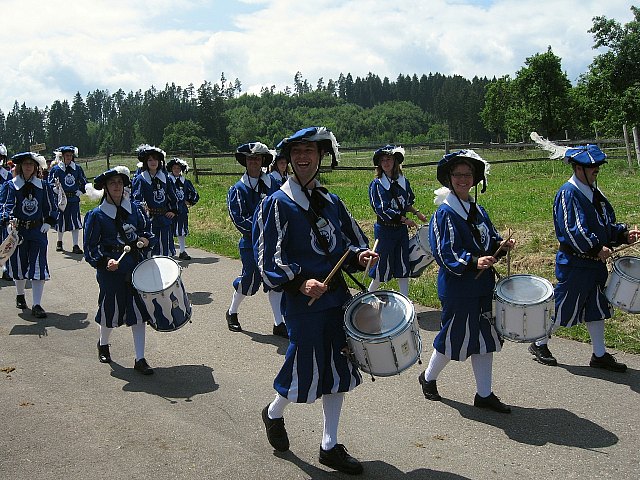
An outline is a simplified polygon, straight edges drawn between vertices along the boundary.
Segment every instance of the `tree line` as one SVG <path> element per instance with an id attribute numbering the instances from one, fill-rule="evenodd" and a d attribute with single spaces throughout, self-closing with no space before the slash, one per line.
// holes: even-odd
<path id="1" fill-rule="evenodd" d="M 223 72 L 218 82 L 205 81 L 197 89 L 193 84 L 183 87 L 170 83 L 160 90 L 153 86 L 143 92 L 95 90 L 83 97 L 78 91 L 71 101 L 58 100 L 43 108 L 27 106 L 16 101 L 7 116 L 0 110 L 0 140 L 13 152 L 28 150 L 34 143 L 46 143 L 51 149 L 64 144 L 77 145 L 83 157 L 108 152 L 132 152 L 139 143 L 158 145 L 168 151 L 216 152 L 233 150 L 238 144 L 256 140 L 274 146 L 285 136 L 305 125 L 324 125 L 335 131 L 342 145 L 377 145 L 392 142 L 403 144 L 449 141 L 458 142 L 481 142 L 526 141 L 530 131 L 535 130 L 550 138 L 607 136 L 620 136 L 623 123 L 638 125 L 640 117 L 640 8 L 632 6 L 633 20 L 624 25 L 614 19 L 595 17 L 589 31 L 594 37 L 594 48 L 605 47 L 573 86 L 562 68 L 561 60 L 550 48 L 526 59 L 522 68 L 512 77 L 467 79 L 457 75 L 429 74 L 400 74 L 394 80 L 371 73 L 364 77 L 340 74 L 337 80 L 320 78 L 313 85 L 299 72 L 295 75 L 292 86 L 278 92 L 274 86 L 262 88 L 259 94 L 243 93 L 241 80 L 228 81 Z"/>

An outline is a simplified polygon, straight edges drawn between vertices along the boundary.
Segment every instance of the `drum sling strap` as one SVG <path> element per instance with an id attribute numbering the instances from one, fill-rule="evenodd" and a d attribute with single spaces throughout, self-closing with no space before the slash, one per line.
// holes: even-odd
<path id="1" fill-rule="evenodd" d="M 466 222 L 470 229 L 474 239 L 476 243 L 481 250 L 483 255 L 490 255 L 490 253 L 485 251 L 482 247 L 481 235 L 477 227 L 478 209 L 475 203 L 471 202 L 470 205 L 469 212 L 467 212 L 467 217 Z M 493 273 L 493 275 L 499 279 L 500 276 L 496 269 L 492 266 L 489 270 Z"/>
<path id="2" fill-rule="evenodd" d="M 320 218 L 326 221 L 327 220 L 317 214 L 313 208 L 314 205 L 320 210 L 325 206 L 318 203 L 313 194 L 309 197 L 310 203 L 310 208 L 307 210 L 302 209 L 304 216 L 308 221 L 326 256 L 329 258 L 330 254 L 327 241 L 319 230 L 317 223 Z M 338 278 L 338 281 L 346 286 L 346 284 L 342 275 L 342 272 L 346 273 L 358 286 L 364 293 L 368 289 L 350 273 L 342 267 L 340 269 L 341 274 Z M 317 196 L 320 192 L 318 190 Z M 320 186 L 315 188 L 321 188 Z M 312 199 L 314 200 L 312 204 Z"/>

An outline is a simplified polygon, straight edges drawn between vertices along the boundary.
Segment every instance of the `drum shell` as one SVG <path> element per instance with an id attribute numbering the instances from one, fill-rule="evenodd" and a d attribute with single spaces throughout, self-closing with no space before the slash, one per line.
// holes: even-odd
<path id="1" fill-rule="evenodd" d="M 351 352 L 352 358 L 363 372 L 377 376 L 388 376 L 397 375 L 411 366 L 420 359 L 422 345 L 413 306 L 407 298 L 397 292 L 383 290 L 356 295 L 345 307 L 345 329 L 348 345 Z M 370 334 L 364 333 L 356 328 L 353 321 L 353 313 L 359 302 L 373 295 L 381 295 L 391 297 L 401 302 L 406 308 L 407 314 L 400 319 L 395 327 L 380 334 Z"/>
<path id="2" fill-rule="evenodd" d="M 532 275 L 519 274 L 504 278 L 497 284 L 494 292 L 493 309 L 496 330 L 504 339 L 516 342 L 531 342 L 549 336 L 552 330 L 554 321 L 554 298 L 552 285 L 546 279 Z M 538 282 L 546 287 L 546 294 L 534 301 L 508 299 L 501 295 L 501 286 L 507 281 L 513 281 L 518 280 Z"/>
<path id="3" fill-rule="evenodd" d="M 431 251 L 428 235 L 428 225 L 421 225 L 414 235 L 409 240 L 409 253 L 410 277 L 414 278 L 419 277 L 426 268 L 433 262 L 434 258 Z"/>
<path id="4" fill-rule="evenodd" d="M 192 307 L 181 278 L 181 268 L 172 257 L 158 256 L 143 261 L 136 266 L 132 274 L 132 283 L 138 292 L 151 318 L 149 324 L 153 329 L 163 332 L 169 332 L 177 330 L 191 320 Z"/>
<path id="5" fill-rule="evenodd" d="M 605 290 L 605 295 L 611 304 L 620 309 L 629 313 L 640 313 L 640 278 L 635 278 L 631 273 L 625 273 L 623 266 L 625 264 L 640 268 L 640 258 L 628 256 L 618 257 L 614 262 L 613 268 L 609 276 Z"/>

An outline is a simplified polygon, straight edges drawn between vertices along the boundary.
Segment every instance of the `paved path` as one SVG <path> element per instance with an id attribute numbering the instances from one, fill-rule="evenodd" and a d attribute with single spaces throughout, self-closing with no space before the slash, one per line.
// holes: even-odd
<path id="1" fill-rule="evenodd" d="M 226 329 L 224 314 L 230 300 L 231 282 L 241 267 L 238 261 L 191 249 L 192 261 L 183 263 L 182 278 L 194 305 L 194 322 L 171 334 L 147 330 L 146 357 L 157 373 L 146 378 L 133 371 L 133 349 L 130 329 L 120 327 L 112 336 L 112 365 L 100 364 L 96 357 L 97 328 L 93 320 L 98 296 L 94 270 L 77 256 L 57 253 L 50 247 L 51 281 L 46 284 L 43 305 L 50 316 L 40 321 L 14 308 L 15 287 L 0 280 L 0 407 L 0 479 L 204 479 L 314 479 L 347 477 L 320 466 L 317 457 L 322 428 L 321 403 L 289 406 L 285 418 L 291 441 L 291 452 L 275 455 L 266 439 L 259 411 L 273 398 L 272 380 L 282 361 L 287 341 L 271 335 L 270 311 L 266 296 L 261 293 L 243 302 L 239 314 L 245 333 L 232 333 Z M 561 365 L 547 368 L 533 361 L 524 344 L 509 343 L 495 356 L 494 390 L 504 401 L 514 406 L 511 416 L 489 412 L 471 407 L 475 390 L 470 362 L 450 364 L 438 380 L 443 403 L 425 401 L 416 379 L 422 367 L 417 364 L 398 376 L 368 380 L 346 397 L 339 438 L 365 466 L 365 478 L 440 479 L 509 479 L 638 478 L 640 434 L 640 357 L 621 353 L 617 357 L 631 367 L 625 375 L 588 368 L 591 346 L 554 337 L 552 348 Z M 439 314 L 419 307 L 418 319 L 424 344 L 424 361 L 428 360 Z"/>

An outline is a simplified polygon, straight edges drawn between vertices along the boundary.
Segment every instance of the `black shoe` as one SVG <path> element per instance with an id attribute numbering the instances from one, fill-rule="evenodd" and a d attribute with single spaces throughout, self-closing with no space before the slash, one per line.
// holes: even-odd
<path id="1" fill-rule="evenodd" d="M 265 426 L 268 441 L 274 449 L 280 452 L 284 452 L 289 450 L 289 441 L 283 418 L 275 419 L 270 419 L 268 416 L 268 412 L 269 404 L 262 411 L 261 415 Z"/>
<path id="2" fill-rule="evenodd" d="M 183 252 L 181 252 L 178 256 L 179 259 L 184 260 L 191 260 L 191 256 L 186 253 L 188 252 L 185 251 Z"/>
<path id="3" fill-rule="evenodd" d="M 34 305 L 32 308 L 32 315 L 37 318 L 45 318 L 48 316 L 47 315 L 43 308 L 39 305 Z"/>
<path id="4" fill-rule="evenodd" d="M 82 254 L 84 253 L 82 249 L 77 245 L 74 245 L 72 249 L 72 253 L 75 254 Z"/>
<path id="5" fill-rule="evenodd" d="M 490 409 L 496 412 L 501 413 L 511 413 L 511 407 L 501 402 L 499 398 L 492 393 L 487 397 L 482 397 L 476 393 L 474 400 L 474 406 L 479 408 L 483 408 Z"/>
<path id="6" fill-rule="evenodd" d="M 97 346 L 98 350 L 98 357 L 100 362 L 103 363 L 109 363 L 112 361 L 110 355 L 109 345 L 102 345 L 98 342 Z"/>
<path id="7" fill-rule="evenodd" d="M 539 346 L 534 342 L 528 347 L 528 351 L 535 356 L 535 359 L 540 363 L 544 365 L 551 366 L 557 366 L 557 361 L 555 357 L 551 353 L 547 345 L 546 344 Z"/>
<path id="8" fill-rule="evenodd" d="M 600 368 L 616 372 L 625 372 L 627 369 L 627 365 L 617 361 L 614 356 L 609 353 L 605 353 L 602 357 L 597 357 L 593 353 L 590 362 L 590 366 L 596 368 Z"/>
<path id="9" fill-rule="evenodd" d="M 336 444 L 331 450 L 324 450 L 320 447 L 319 462 L 322 464 L 344 473 L 355 475 L 363 473 L 363 466 L 358 460 L 348 454 L 344 445 L 340 444 Z"/>
<path id="10" fill-rule="evenodd" d="M 63 250 L 63 245 L 62 241 L 58 241 L 56 245 L 56 251 L 58 252 L 62 252 Z"/>
<path id="11" fill-rule="evenodd" d="M 436 380 L 426 381 L 424 371 L 419 375 L 418 380 L 422 387 L 423 395 L 424 393 L 425 398 L 434 401 L 439 401 L 443 398 L 439 394 L 437 389 Z"/>
<path id="12" fill-rule="evenodd" d="M 142 359 L 135 361 L 134 368 L 137 371 L 143 374 L 144 375 L 150 375 L 154 373 L 153 369 L 149 366 L 145 358 L 142 358 Z"/>
<path id="13" fill-rule="evenodd" d="M 2 276 L 2 280 L 9 281 L 13 281 L 12 277 L 9 275 L 7 270 L 3 270 Z"/>
<path id="14" fill-rule="evenodd" d="M 274 325 L 272 330 L 273 334 L 274 335 L 289 339 L 287 328 L 285 323 L 284 322 L 278 325 Z"/>
<path id="15" fill-rule="evenodd" d="M 226 318 L 228 325 L 229 330 L 233 332 L 241 332 L 242 328 L 238 320 L 238 318 L 237 313 L 231 314 L 227 310 L 226 314 Z"/>
<path id="16" fill-rule="evenodd" d="M 27 305 L 24 295 L 17 295 L 16 298 L 16 307 L 20 309 L 26 309 L 28 308 Z"/>

